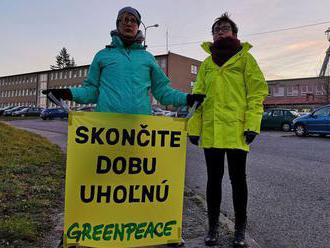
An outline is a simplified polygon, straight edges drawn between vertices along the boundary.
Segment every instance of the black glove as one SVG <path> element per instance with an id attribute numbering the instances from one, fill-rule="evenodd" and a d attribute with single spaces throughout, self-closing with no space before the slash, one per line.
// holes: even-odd
<path id="1" fill-rule="evenodd" d="M 60 101 L 60 99 L 67 100 L 72 100 L 72 94 L 70 89 L 66 88 L 62 89 L 51 89 L 43 90 L 42 93 L 46 95 L 47 95 L 47 97 L 50 101 L 55 102 L 50 98 L 49 98 L 48 94 L 51 93 L 56 99 Z"/>
<path id="2" fill-rule="evenodd" d="M 252 131 L 246 131 L 244 132 L 245 140 L 246 144 L 248 145 L 252 143 L 255 138 L 257 134 L 256 132 Z"/>
<path id="3" fill-rule="evenodd" d="M 205 95 L 203 94 L 188 94 L 187 97 L 187 105 L 191 107 L 192 107 L 195 101 L 199 102 L 198 103 L 197 107 L 204 101 Z"/>
<path id="4" fill-rule="evenodd" d="M 200 137 L 198 136 L 189 136 L 189 139 L 192 144 L 198 146 L 199 140 Z"/>

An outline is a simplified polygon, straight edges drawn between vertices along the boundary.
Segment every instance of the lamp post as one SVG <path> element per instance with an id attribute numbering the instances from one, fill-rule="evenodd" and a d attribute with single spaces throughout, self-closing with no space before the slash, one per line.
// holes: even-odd
<path id="1" fill-rule="evenodd" d="M 141 22 L 144 28 L 144 47 L 148 47 L 146 45 L 146 37 L 147 29 L 150 28 L 155 27 L 159 27 L 159 24 L 157 24 L 146 26 L 145 25 L 143 22 Z"/>

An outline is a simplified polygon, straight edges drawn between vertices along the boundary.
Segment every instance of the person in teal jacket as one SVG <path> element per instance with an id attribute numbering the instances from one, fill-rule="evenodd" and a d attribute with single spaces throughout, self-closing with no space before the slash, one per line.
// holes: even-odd
<path id="1" fill-rule="evenodd" d="M 95 103 L 97 112 L 111 112 L 133 114 L 151 114 L 152 111 L 149 94 L 150 89 L 152 94 L 162 105 L 171 105 L 178 106 L 187 105 L 192 106 L 195 101 L 202 102 L 204 97 L 202 94 L 187 94 L 174 89 L 169 86 L 169 80 L 157 63 L 153 55 L 148 52 L 142 44 L 144 38 L 142 32 L 138 29 L 141 22 L 141 15 L 137 10 L 131 7 L 125 7 L 118 12 L 118 16 L 116 22 L 117 29 L 111 31 L 112 43 L 107 46 L 96 54 L 90 66 L 87 78 L 81 88 L 52 89 L 44 90 L 42 93 L 47 95 L 51 92 L 56 99 L 71 100 L 81 104 Z"/>

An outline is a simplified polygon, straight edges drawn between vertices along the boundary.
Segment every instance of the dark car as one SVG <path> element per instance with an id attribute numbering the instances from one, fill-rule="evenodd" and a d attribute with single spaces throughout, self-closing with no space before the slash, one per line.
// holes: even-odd
<path id="1" fill-rule="evenodd" d="M 0 108 L 0 116 L 3 115 L 4 111 L 9 109 L 14 107 L 12 106 L 8 106 Z"/>
<path id="2" fill-rule="evenodd" d="M 294 130 L 297 136 L 306 136 L 309 134 L 319 134 L 322 136 L 329 135 L 330 133 L 330 105 L 326 105 L 317 109 L 311 113 L 297 118 L 293 121 L 294 126 Z"/>
<path id="3" fill-rule="evenodd" d="M 78 112 L 93 112 L 95 109 L 95 107 L 91 106 L 83 106 L 85 107 L 80 107 L 75 110 Z"/>
<path id="4" fill-rule="evenodd" d="M 12 108 L 11 108 L 4 111 L 3 115 L 6 116 L 12 116 L 12 113 L 15 113 L 13 112 L 18 111 L 22 109 L 26 108 L 26 106 L 17 106 Z"/>
<path id="5" fill-rule="evenodd" d="M 24 108 L 20 110 L 16 111 L 12 113 L 12 116 L 40 116 L 40 115 L 43 110 L 43 108 L 37 107 L 26 107 L 28 108 Z"/>
<path id="6" fill-rule="evenodd" d="M 61 108 L 47 108 L 49 109 L 45 109 L 41 112 L 40 117 L 44 120 L 48 119 L 61 118 L 61 119 L 69 117 L 68 116 L 68 112 L 64 110 Z"/>
<path id="7" fill-rule="evenodd" d="M 268 110 L 264 112 L 262 119 L 261 126 L 262 129 L 280 129 L 286 132 L 290 131 L 293 127 L 292 121 L 299 116 L 298 112 L 288 109 L 282 109 L 276 108 L 278 109 L 268 109 Z"/>

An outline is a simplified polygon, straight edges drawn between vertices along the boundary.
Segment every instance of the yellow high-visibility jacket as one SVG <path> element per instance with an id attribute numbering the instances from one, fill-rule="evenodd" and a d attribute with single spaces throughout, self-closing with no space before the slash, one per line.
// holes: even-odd
<path id="1" fill-rule="evenodd" d="M 225 63 L 220 67 L 214 63 L 211 56 L 205 59 L 201 65 L 198 73 L 196 82 L 193 89 L 193 93 L 206 95 L 204 102 L 196 111 L 188 122 L 188 135 L 201 137 L 201 147 L 206 148 L 220 148 L 239 149 L 249 151 L 249 147 L 245 142 L 244 131 L 253 131 L 260 134 L 260 125 L 263 112 L 263 102 L 268 93 L 268 87 L 263 75 L 257 63 L 253 57 L 248 51 L 252 46 L 248 43 L 242 43 L 242 49 Z M 210 54 L 210 42 L 204 42 L 201 47 Z"/>

